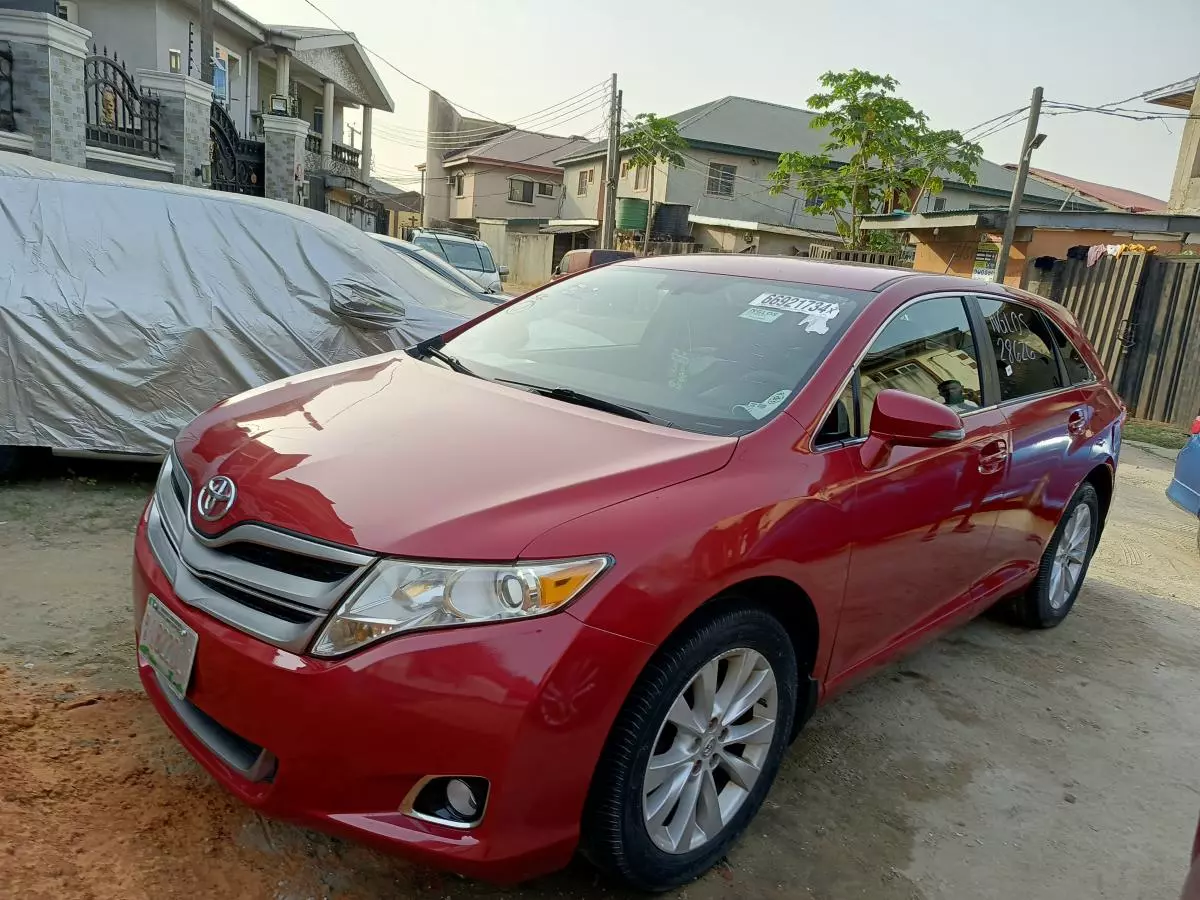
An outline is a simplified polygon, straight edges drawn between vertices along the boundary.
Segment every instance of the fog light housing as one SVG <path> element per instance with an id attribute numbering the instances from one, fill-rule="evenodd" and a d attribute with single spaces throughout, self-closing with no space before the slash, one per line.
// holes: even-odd
<path id="1" fill-rule="evenodd" d="M 451 810 L 465 820 L 469 821 L 477 816 L 480 805 L 469 784 L 464 779 L 456 778 L 447 782 L 446 793 L 447 802 Z"/>
<path id="2" fill-rule="evenodd" d="M 415 818 L 458 829 L 469 829 L 475 827 L 483 820 L 489 792 L 489 783 L 485 778 L 461 776 L 427 776 L 416 784 L 402 805 L 401 811 Z"/>

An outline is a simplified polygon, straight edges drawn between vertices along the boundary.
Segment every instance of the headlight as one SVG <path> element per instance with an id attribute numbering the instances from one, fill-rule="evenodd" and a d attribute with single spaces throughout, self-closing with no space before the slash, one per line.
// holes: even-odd
<path id="1" fill-rule="evenodd" d="M 367 579 L 338 610 L 315 639 L 313 655 L 331 657 L 346 654 L 376 640 L 401 632 L 513 619 L 541 615 L 562 608 L 607 568 L 611 561 L 607 556 L 523 565 L 441 565 L 388 559 L 377 565 Z"/>

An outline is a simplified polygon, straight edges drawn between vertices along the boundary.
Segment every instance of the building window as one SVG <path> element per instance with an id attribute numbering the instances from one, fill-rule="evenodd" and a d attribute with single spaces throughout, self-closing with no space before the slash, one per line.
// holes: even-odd
<path id="1" fill-rule="evenodd" d="M 464 197 L 464 175 L 460 173 L 452 176 L 454 188 L 454 193 L 456 197 Z"/>
<path id="2" fill-rule="evenodd" d="M 539 182 L 537 186 L 537 192 L 539 197 L 554 197 L 554 189 L 555 185 L 552 183 Z"/>
<path id="3" fill-rule="evenodd" d="M 730 197 L 734 196 L 734 179 L 736 175 L 736 166 L 718 163 L 709 163 L 706 193 L 713 196 Z"/>
<path id="4" fill-rule="evenodd" d="M 534 196 L 534 182 L 515 179 L 510 179 L 509 201 L 514 202 L 532 204 Z"/>
<path id="5" fill-rule="evenodd" d="M 936 212 L 943 211 L 946 205 L 946 201 L 945 198 L 937 198 L 933 200 L 932 211 Z"/>
<path id="6" fill-rule="evenodd" d="M 315 107 L 313 111 L 312 126 L 312 130 L 319 134 L 324 134 L 324 112 L 322 107 Z"/>
<path id="7" fill-rule="evenodd" d="M 588 190 L 589 178 L 589 174 L 591 170 L 581 170 L 579 173 L 577 188 L 577 195 L 582 196 L 586 194 Z"/>
<path id="8" fill-rule="evenodd" d="M 620 178 L 624 180 L 627 176 L 630 168 L 630 162 L 622 162 L 620 169 Z"/>
<path id="9" fill-rule="evenodd" d="M 634 191 L 642 191 L 648 189 L 649 183 L 650 167 L 639 166 L 634 169 Z"/>
<path id="10" fill-rule="evenodd" d="M 806 209 L 815 209 L 820 207 L 824 202 L 824 197 L 818 194 L 810 193 L 806 193 L 803 197 L 803 207 Z"/>

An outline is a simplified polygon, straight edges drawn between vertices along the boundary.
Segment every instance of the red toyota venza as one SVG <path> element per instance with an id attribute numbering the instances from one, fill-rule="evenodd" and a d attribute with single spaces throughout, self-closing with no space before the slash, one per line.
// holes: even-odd
<path id="1" fill-rule="evenodd" d="M 141 682 L 170 729 L 223 786 L 260 811 L 402 851 L 427 863 L 490 880 L 517 881 L 563 866 L 577 850 L 620 881 L 660 890 L 693 879 L 722 856 L 759 810 L 789 745 L 818 704 L 920 641 L 1001 602 L 1031 628 L 1056 626 L 1074 605 L 1110 505 L 1124 413 L 1093 351 L 1063 308 L 1013 289 L 956 278 L 794 259 L 697 255 L 616 263 L 561 280 L 416 348 L 294 377 L 230 399 L 199 417 L 178 436 L 136 534 L 134 594 Z"/>

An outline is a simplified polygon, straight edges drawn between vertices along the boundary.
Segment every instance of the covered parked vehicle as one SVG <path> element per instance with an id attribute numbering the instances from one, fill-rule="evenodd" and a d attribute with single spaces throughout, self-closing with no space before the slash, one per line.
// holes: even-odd
<path id="1" fill-rule="evenodd" d="M 292 205 L 234 194 L 117 177 L 0 152 L 0 416 L 0 466 L 12 463 L 15 448 L 43 447 L 57 451 L 162 455 L 181 426 L 220 399 L 289 375 L 411 345 L 453 327 L 491 307 L 375 242 L 367 235 L 327 214 Z"/>

